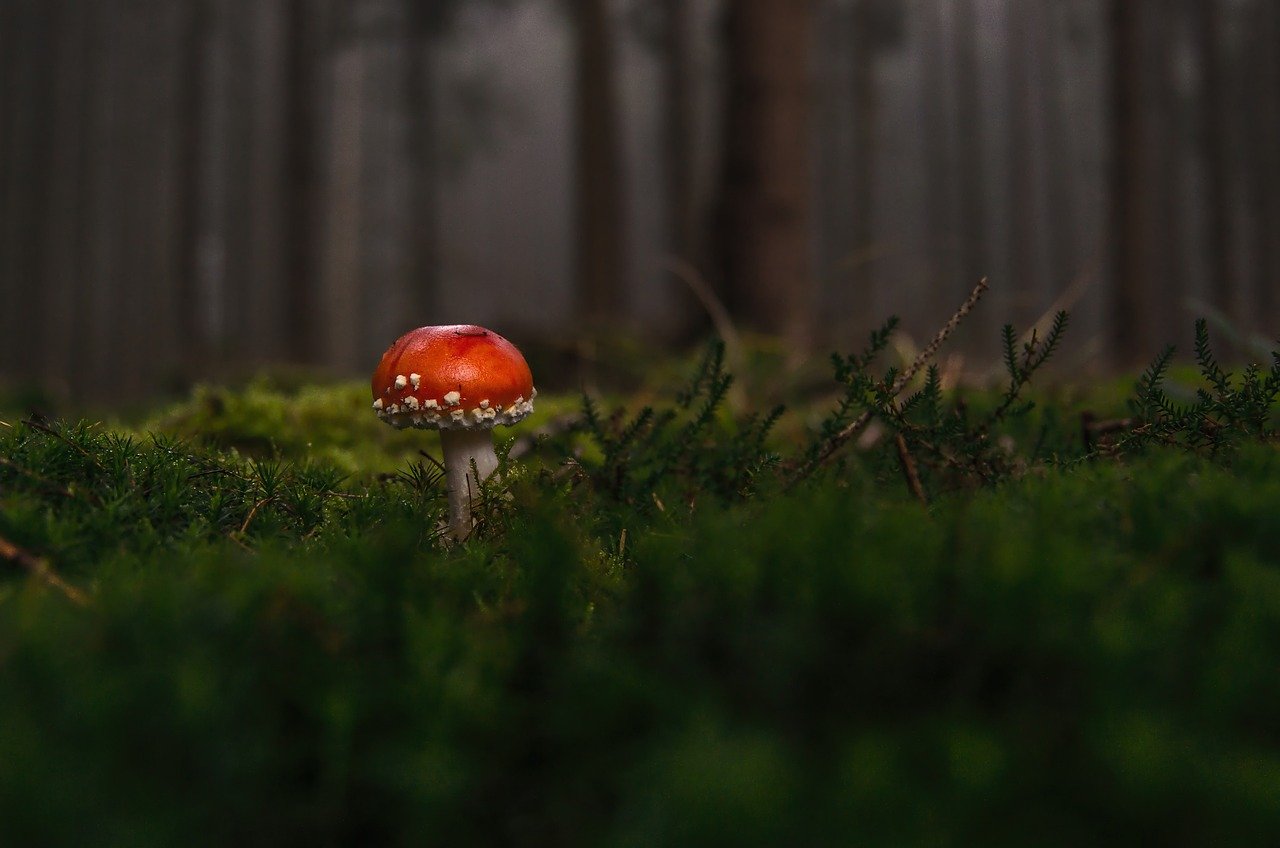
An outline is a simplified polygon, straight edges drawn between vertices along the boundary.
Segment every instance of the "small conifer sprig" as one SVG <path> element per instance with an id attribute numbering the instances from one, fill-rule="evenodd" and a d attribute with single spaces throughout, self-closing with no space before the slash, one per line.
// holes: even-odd
<path id="1" fill-rule="evenodd" d="M 1001 481 L 1029 463 L 1029 457 L 1017 457 L 997 437 L 996 428 L 1005 421 L 1026 415 L 1035 405 L 1022 396 L 1034 374 L 1048 362 L 1058 348 L 1070 321 L 1067 312 L 1058 312 L 1043 339 L 1034 330 L 1019 350 L 1017 334 L 1011 324 L 1003 328 L 1004 359 L 1008 383 L 993 411 L 979 420 L 971 420 L 965 403 L 945 398 L 939 368 L 930 363 L 922 387 L 904 397 L 900 393 L 923 362 L 923 354 L 903 373 L 891 365 L 881 376 L 874 375 L 871 368 L 897 324 L 893 319 L 872 334 L 866 348 L 858 354 L 832 357 L 836 377 L 845 389 L 797 466 L 796 481 L 812 473 L 838 449 L 848 435 L 875 419 L 892 432 L 884 443 L 896 447 L 898 461 L 916 498 L 926 500 L 922 475 L 948 487 Z M 980 285 L 927 349 L 931 358 L 944 338 L 970 310 L 985 286 Z"/>
<path id="2" fill-rule="evenodd" d="M 1198 453 L 1215 454 L 1244 440 L 1271 441 L 1280 436 L 1274 411 L 1280 394 L 1280 350 L 1271 352 L 1271 365 L 1250 364 L 1237 376 L 1221 366 L 1214 352 L 1205 319 L 1198 319 L 1195 325 L 1195 359 L 1203 385 L 1195 389 L 1195 401 L 1180 403 L 1170 398 L 1164 388 L 1175 351 L 1173 345 L 1164 349 L 1138 379 L 1130 405 L 1135 423 L 1130 431 L 1112 444 L 1101 446 L 1097 453 L 1120 454 L 1141 450 L 1152 445 L 1176 446 Z"/>
<path id="3" fill-rule="evenodd" d="M 846 381 L 846 395 L 854 404 L 864 406 L 864 411 L 834 430 L 824 424 L 821 435 L 791 474 L 790 485 L 794 485 L 807 478 L 830 460 L 873 419 L 874 408 L 858 400 L 858 396 L 865 384 L 851 373 Z M 882 383 L 873 387 L 877 397 L 895 399 L 914 378 L 920 369 L 932 361 L 943 344 L 976 306 L 988 288 L 988 280 L 984 277 L 978 281 L 965 300 L 908 367 L 900 373 L 892 368 Z M 897 318 L 892 318 L 878 333 L 888 330 L 882 339 L 873 333 L 865 368 L 883 348 L 896 324 Z M 851 366 L 861 361 L 861 357 L 852 357 L 844 362 Z M 842 374 L 840 363 L 837 359 L 837 380 Z M 846 406 L 842 401 L 837 407 L 837 412 Z"/>
<path id="4" fill-rule="evenodd" d="M 1059 312 L 1043 340 L 1034 331 L 1018 352 L 1015 331 L 1010 324 L 1003 328 L 1007 385 L 996 407 L 986 416 L 973 420 L 962 400 L 949 401 L 943 394 L 939 369 L 930 365 L 924 386 L 900 403 L 890 399 L 873 410 L 915 453 L 927 479 L 932 478 L 936 485 L 951 488 L 1000 482 L 1028 467 L 1036 457 L 1015 453 L 1011 440 L 1002 438 L 997 428 L 1005 422 L 1025 416 L 1035 408 L 1035 402 L 1022 397 L 1034 374 L 1048 362 L 1057 348 L 1068 325 L 1067 313 Z"/>
<path id="5" fill-rule="evenodd" d="M 693 504 L 700 492 L 728 501 L 743 499 L 753 492 L 761 473 L 779 461 L 768 445 L 768 437 L 784 411 L 780 405 L 763 415 L 753 415 L 740 422 L 725 422 L 721 414 L 733 378 L 724 369 L 725 344 L 718 340 L 709 344 L 691 381 L 677 394 L 674 406 L 660 411 L 648 405 L 629 418 L 620 410 L 605 419 L 591 397 L 583 395 L 583 430 L 599 449 L 600 459 L 579 463 L 595 489 L 612 499 L 645 510 L 664 503 L 663 492 Z"/>
<path id="6" fill-rule="evenodd" d="M 991 424 L 1001 419 L 1020 415 L 1030 411 L 1034 404 L 1030 401 L 1018 402 L 1022 392 L 1035 372 L 1043 366 L 1056 351 L 1069 324 L 1069 312 L 1058 310 L 1044 339 L 1039 339 L 1037 331 L 1033 329 L 1028 339 L 1023 343 L 1020 356 L 1017 347 L 1017 337 L 1012 324 L 1006 324 L 1002 329 L 1003 360 L 1010 380 L 998 406 L 991 414 L 987 423 Z"/>

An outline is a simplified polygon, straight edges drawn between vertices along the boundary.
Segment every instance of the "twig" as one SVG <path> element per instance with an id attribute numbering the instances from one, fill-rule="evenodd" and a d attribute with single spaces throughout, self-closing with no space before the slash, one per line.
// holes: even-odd
<path id="1" fill-rule="evenodd" d="M 728 310 L 692 264 L 678 257 L 671 256 L 665 259 L 662 265 L 688 287 L 705 310 L 717 332 L 725 342 L 731 358 L 740 356 L 741 352 L 740 336 Z"/>
<path id="2" fill-rule="evenodd" d="M 924 506 L 928 507 L 928 499 L 921 482 L 915 461 L 902 434 L 898 433 L 895 438 L 895 442 L 903 474 L 909 490 Z"/>
<path id="3" fill-rule="evenodd" d="M 252 507 L 238 531 L 238 535 L 242 536 L 246 533 L 247 529 L 261 507 L 275 500 L 275 496 L 269 496 L 258 500 Z"/>
<path id="4" fill-rule="evenodd" d="M 97 469 L 105 473 L 105 469 L 101 464 L 98 459 L 83 447 L 74 443 L 63 434 L 32 417 L 28 417 L 22 423 L 27 426 L 58 439 L 86 457 Z"/>
<path id="5" fill-rule="evenodd" d="M 1043 334 L 1048 330 L 1058 312 L 1071 310 L 1098 279 L 1100 262 L 1099 257 L 1095 253 L 1062 293 L 1020 337 L 1020 342 L 1024 344 L 1035 334 Z"/>
<path id="6" fill-rule="evenodd" d="M 910 366 L 896 378 L 889 391 L 890 396 L 896 397 L 928 361 L 932 359 L 945 341 L 976 305 L 988 288 L 988 280 L 984 276 L 975 286 L 966 299 L 944 326 L 940 329 L 932 340 L 917 356 Z M 869 423 L 873 413 L 868 409 L 831 438 L 816 459 L 801 468 L 792 481 L 792 485 L 825 463 L 846 443 Z"/>
<path id="7" fill-rule="evenodd" d="M 976 305 L 988 288 L 988 280 L 984 276 L 975 286 L 967 298 L 948 321 L 937 333 L 933 339 L 920 353 L 908 369 L 901 373 L 891 387 L 891 393 L 896 396 L 915 376 L 926 363 L 932 360 L 944 342 Z"/>
<path id="8" fill-rule="evenodd" d="M 711 320 L 716 332 L 724 342 L 731 372 L 745 375 L 745 355 L 740 335 L 725 305 L 692 264 L 678 257 L 671 256 L 665 259 L 662 265 L 688 287 L 702 306 Z M 736 382 L 729 388 L 728 399 L 731 409 L 740 412 L 746 408 L 746 399 L 742 386 Z"/>
<path id="9" fill-rule="evenodd" d="M 426 451 L 419 448 L 418 452 L 421 456 L 430 462 L 441 474 L 447 474 L 445 467 L 441 461 Z"/>
<path id="10" fill-rule="evenodd" d="M 19 566 L 48 586 L 60 592 L 76 605 L 84 607 L 89 605 L 89 598 L 80 590 L 64 581 L 46 560 L 23 549 L 0 536 L 0 558 Z"/>

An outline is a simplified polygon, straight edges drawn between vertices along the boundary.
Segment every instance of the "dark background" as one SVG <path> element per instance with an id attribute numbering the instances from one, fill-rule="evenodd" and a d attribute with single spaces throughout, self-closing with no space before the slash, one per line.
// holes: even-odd
<path id="1" fill-rule="evenodd" d="M 1128 368 L 1188 334 L 1193 315 L 1208 315 L 1236 334 L 1237 357 L 1280 332 L 1280 10 L 1275 0 L 456 0 L 0 0 L 0 386 L 37 389 L 56 401 L 131 398 L 287 363 L 337 375 L 365 375 L 397 334 L 423 323 L 483 322 L 521 342 L 564 344 L 620 332 L 657 346 L 682 344 L 707 331 L 711 290 L 739 329 L 777 336 L 813 351 L 853 348 L 889 312 L 903 315 L 908 336 L 921 341 L 984 274 L 994 289 L 960 345 L 976 368 L 992 356 L 999 323 L 1033 324 L 1060 306 L 1074 310 L 1073 340 L 1061 359 L 1072 369 Z"/>

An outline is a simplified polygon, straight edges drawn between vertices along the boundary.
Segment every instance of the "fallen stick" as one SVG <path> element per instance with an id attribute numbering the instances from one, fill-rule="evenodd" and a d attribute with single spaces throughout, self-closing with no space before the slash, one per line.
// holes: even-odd
<path id="1" fill-rule="evenodd" d="M 10 562 L 22 568 L 48 586 L 58 591 L 78 606 L 89 606 L 89 598 L 80 590 L 64 581 L 54 570 L 46 560 L 31 553 L 0 536 L 0 559 Z"/>
<path id="2" fill-rule="evenodd" d="M 902 470 L 909 490 L 924 506 L 928 507 L 928 499 L 920 479 L 915 461 L 902 434 L 898 433 L 895 438 L 895 442 Z"/>

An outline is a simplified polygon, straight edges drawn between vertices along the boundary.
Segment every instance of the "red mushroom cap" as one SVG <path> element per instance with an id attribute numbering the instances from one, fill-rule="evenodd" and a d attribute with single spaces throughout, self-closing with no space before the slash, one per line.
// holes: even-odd
<path id="1" fill-rule="evenodd" d="M 423 326 L 403 335 L 385 352 L 372 378 L 373 407 L 381 418 L 399 428 L 414 427 L 437 429 L 474 429 L 514 423 L 530 413 L 536 392 L 528 365 L 516 347 L 499 334 L 475 325 Z"/>

